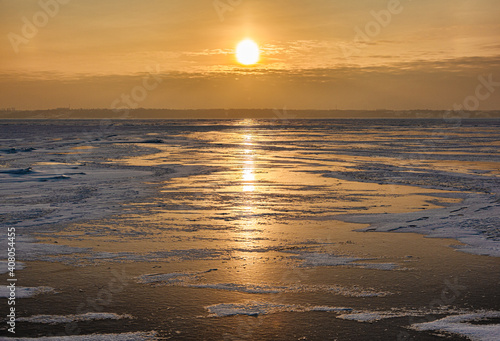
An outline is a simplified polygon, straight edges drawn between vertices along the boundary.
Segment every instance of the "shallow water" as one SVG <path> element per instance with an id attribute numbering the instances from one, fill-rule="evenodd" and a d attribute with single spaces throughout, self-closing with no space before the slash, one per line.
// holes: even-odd
<path id="1" fill-rule="evenodd" d="M 76 333 L 69 322 L 43 323 L 33 315 L 73 315 L 102 312 L 134 317 L 121 319 L 77 319 L 78 335 L 153 331 L 158 339 L 215 340 L 336 340 L 441 339 L 439 332 L 415 324 L 449 316 L 500 310 L 498 283 L 500 268 L 499 140 L 500 124 L 494 121 L 387 120 L 189 121 L 64 121 L 0 121 L 0 172 L 2 225 L 16 227 L 19 259 L 27 268 L 18 270 L 19 286 L 47 288 L 32 297 L 19 300 L 19 315 L 29 319 L 18 322 L 18 336 L 41 336 Z M 446 332 L 459 331 L 463 324 L 443 327 Z M 148 338 L 142 334 L 130 334 L 131 340 Z M 488 332 L 473 330 L 484 336 Z"/>

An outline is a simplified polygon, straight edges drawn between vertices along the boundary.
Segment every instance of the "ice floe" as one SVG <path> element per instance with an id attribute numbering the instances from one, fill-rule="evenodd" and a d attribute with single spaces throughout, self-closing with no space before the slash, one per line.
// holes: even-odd
<path id="1" fill-rule="evenodd" d="M 4 274 L 9 272 L 8 265 L 8 261 L 0 261 L 0 274 Z M 25 264 L 20 262 L 16 262 L 15 265 L 15 270 L 21 270 L 25 268 L 26 266 Z"/>
<path id="2" fill-rule="evenodd" d="M 450 316 L 429 322 L 412 324 L 410 328 L 420 331 L 440 331 L 464 336 L 474 341 L 498 341 L 500 336 L 500 323 L 487 323 L 488 319 L 500 319 L 500 312 L 496 311 L 486 311 L 484 312 L 480 312 Z"/>
<path id="3" fill-rule="evenodd" d="M 335 217 L 344 221 L 371 225 L 360 231 L 403 232 L 418 233 L 437 238 L 454 238 L 466 245 L 454 246 L 457 250 L 476 254 L 500 257 L 500 201 L 494 196 L 475 194 L 468 194 L 463 202 L 436 209 L 405 213 L 389 214 L 372 214 L 340 215 Z"/>
<path id="4" fill-rule="evenodd" d="M 49 260 L 53 256 L 61 257 L 65 255 L 71 255 L 90 252 L 91 248 L 85 248 L 73 247 L 64 245 L 54 244 L 40 243 L 28 240 L 24 241 L 17 241 L 17 256 L 22 259 L 27 260 Z"/>
<path id="5" fill-rule="evenodd" d="M 9 338 L 8 341 L 34 341 L 38 340 L 45 341 L 142 341 L 157 340 L 157 332 L 130 332 L 132 333 L 110 334 L 96 334 L 82 335 L 60 336 L 43 337 L 33 338 L 27 338 L 23 337 L 17 338 Z"/>
<path id="6" fill-rule="evenodd" d="M 253 302 L 241 303 L 218 304 L 205 307 L 210 313 L 209 317 L 219 317 L 237 315 L 245 315 L 254 316 L 270 314 L 282 312 L 306 312 L 311 311 L 334 312 L 342 312 L 351 311 L 351 308 L 340 307 L 318 306 L 294 305 L 251 301 Z"/>
<path id="7" fill-rule="evenodd" d="M 50 287 L 40 286 L 42 287 L 17 287 L 16 285 L 16 289 L 15 292 L 16 298 L 29 298 L 40 294 L 51 293 L 55 293 L 55 289 Z M 0 298 L 5 298 L 9 297 L 10 293 L 10 288 L 7 286 L 0 286 Z"/>
<path id="8" fill-rule="evenodd" d="M 153 283 L 170 284 L 176 283 L 183 282 L 187 280 L 195 280 L 199 277 L 197 276 L 219 270 L 217 269 L 210 269 L 205 271 L 184 273 L 177 272 L 173 273 L 166 273 L 146 274 L 142 275 L 137 278 L 138 283 L 149 284 Z"/>
<path id="9" fill-rule="evenodd" d="M 155 283 L 170 284 L 182 282 L 184 279 L 188 278 L 190 279 L 198 275 L 191 273 L 167 273 L 163 274 L 148 274 L 142 275 L 137 278 L 138 283 L 148 284 Z"/>
<path id="10" fill-rule="evenodd" d="M 126 314 L 124 315 L 120 315 L 113 313 L 97 313 L 88 313 L 77 315 L 36 315 L 28 317 L 21 317 L 17 318 L 17 321 L 22 322 L 36 323 L 45 324 L 60 324 L 73 322 L 77 322 L 99 320 L 111 320 L 130 319 L 134 318 L 130 315 Z"/>
<path id="11" fill-rule="evenodd" d="M 367 269 L 388 270 L 403 270 L 396 263 L 379 263 L 363 262 L 361 261 L 374 260 L 370 258 L 358 258 L 325 253 L 289 251 L 293 253 L 297 253 L 297 255 L 291 257 L 302 260 L 301 266 L 305 267 L 326 266 L 346 266 L 363 268 Z"/>
<path id="12" fill-rule="evenodd" d="M 282 285 L 275 285 L 264 283 L 257 284 L 247 283 L 202 283 L 200 279 L 201 274 L 207 273 L 216 270 L 212 269 L 207 271 L 190 273 L 178 273 L 148 274 L 142 275 L 136 278 L 138 283 L 145 284 L 179 286 L 191 288 L 220 290 L 254 294 L 300 293 L 325 292 L 336 294 L 348 297 L 383 297 L 394 294 L 393 293 L 377 290 L 370 288 L 362 288 L 357 286 L 349 287 L 345 287 L 338 285 L 310 285 L 306 284 Z"/>
<path id="13" fill-rule="evenodd" d="M 414 317 L 421 317 L 439 314 L 461 313 L 458 315 L 449 316 L 430 322 L 412 324 L 409 328 L 419 331 L 441 331 L 456 334 L 467 337 L 474 341 L 497 341 L 500 334 L 500 324 L 487 323 L 487 319 L 500 318 L 500 312 L 485 311 L 481 312 L 465 313 L 459 310 L 451 309 L 425 310 L 403 310 L 381 311 L 365 311 L 361 312 L 352 308 L 344 307 L 286 304 L 273 303 L 269 302 L 248 301 L 243 303 L 226 303 L 207 306 L 205 308 L 209 313 L 208 317 L 223 317 L 237 315 L 255 316 L 287 312 L 295 312 L 300 313 L 313 311 L 335 313 L 335 317 L 339 319 L 373 323 L 380 320 L 413 316 Z"/>
<path id="14" fill-rule="evenodd" d="M 277 285 L 255 284 L 218 283 L 208 284 L 194 284 L 186 283 L 181 286 L 196 288 L 206 288 L 219 290 L 234 291 L 253 294 L 265 294 L 286 293 L 327 292 L 348 297 L 384 297 L 393 294 L 389 292 L 379 291 L 372 289 L 368 289 L 357 287 L 351 287 L 351 288 L 334 285 L 292 285 L 288 286 L 284 285 L 278 286 Z"/>
<path id="15" fill-rule="evenodd" d="M 353 310 L 351 313 L 343 314 L 336 317 L 340 319 L 371 323 L 386 319 L 398 318 L 405 317 L 420 317 L 432 314 L 441 314 L 448 313 L 461 312 L 454 309 L 428 310 L 421 310 L 413 309 L 415 310 L 397 309 L 393 309 L 388 311 L 365 311 Z"/>

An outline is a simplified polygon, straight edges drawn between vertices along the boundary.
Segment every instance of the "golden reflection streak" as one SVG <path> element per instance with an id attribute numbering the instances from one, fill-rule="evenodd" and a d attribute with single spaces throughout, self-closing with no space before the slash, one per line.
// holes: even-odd
<path id="1" fill-rule="evenodd" d="M 250 193 L 254 192 L 256 188 L 255 185 L 256 178 L 255 173 L 255 166 L 253 144 L 253 135 L 247 132 L 242 135 L 242 145 L 243 151 L 241 163 L 241 175 L 242 191 L 245 193 Z M 253 196 L 245 196 L 245 203 L 241 213 L 245 216 L 244 220 L 242 222 L 240 236 L 242 241 L 247 247 L 251 248 L 254 242 L 253 238 L 255 225 L 255 219 L 252 217 L 255 211 L 254 199 Z"/>
<path id="2" fill-rule="evenodd" d="M 252 152 L 254 151 L 250 150 L 245 150 L 246 157 L 247 159 L 243 161 L 242 175 L 243 187 L 243 191 L 246 192 L 253 192 L 255 189 L 254 183 L 256 178 L 255 177 L 254 169 L 255 167 Z"/>

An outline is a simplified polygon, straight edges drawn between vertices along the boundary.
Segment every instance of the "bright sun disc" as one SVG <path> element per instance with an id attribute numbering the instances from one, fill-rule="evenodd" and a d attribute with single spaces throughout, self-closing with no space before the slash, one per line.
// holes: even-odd
<path id="1" fill-rule="evenodd" d="M 236 57 L 239 63 L 246 65 L 251 65 L 257 63 L 259 60 L 260 53 L 258 45 L 254 41 L 247 39 L 242 41 L 237 45 L 236 52 Z"/>

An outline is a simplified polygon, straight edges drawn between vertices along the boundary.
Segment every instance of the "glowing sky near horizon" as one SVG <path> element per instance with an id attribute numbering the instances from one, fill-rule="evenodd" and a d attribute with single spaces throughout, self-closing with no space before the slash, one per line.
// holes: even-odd
<path id="1" fill-rule="evenodd" d="M 0 45 L 0 107 L 46 108 L 70 105 L 77 107 L 109 107 L 117 97 L 142 84 L 144 76 L 152 71 L 162 82 L 150 90 L 138 106 L 176 108 L 283 108 L 307 108 L 400 109 L 423 108 L 447 109 L 475 92 L 479 76 L 493 74 L 494 79 L 500 81 L 499 63 L 500 47 L 500 7 L 496 0 L 419 0 L 302 1 L 296 0 L 189 1 L 131 0 L 84 1 L 28 0 L 24 1 L 4 0 L 0 2 L 0 32 L 3 36 Z M 248 37 L 260 46 L 260 62 L 253 67 L 242 67 L 234 57 L 236 44 Z M 480 109 L 500 109 L 500 90 L 480 102 Z"/>

